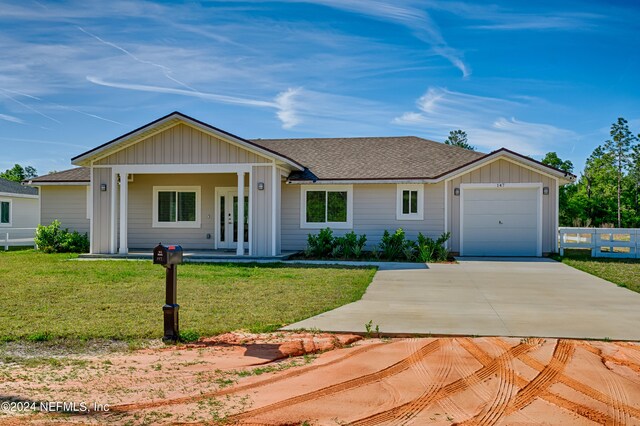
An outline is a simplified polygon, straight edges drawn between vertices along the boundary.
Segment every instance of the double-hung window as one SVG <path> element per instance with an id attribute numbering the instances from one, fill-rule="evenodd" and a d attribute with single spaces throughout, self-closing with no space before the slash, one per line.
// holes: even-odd
<path id="1" fill-rule="evenodd" d="M 201 223 L 200 212 L 200 186 L 194 186 L 192 187 L 154 187 L 153 192 L 153 227 L 176 228 L 199 228 Z"/>
<path id="2" fill-rule="evenodd" d="M 397 193 L 396 210 L 397 220 L 424 220 L 424 185 L 420 184 L 406 184 L 397 186 Z"/>
<path id="3" fill-rule="evenodd" d="M 6 200 L 1 200 L 0 203 L 0 226 L 10 226 L 11 224 L 11 201 Z"/>
<path id="4" fill-rule="evenodd" d="M 303 186 L 301 192 L 301 228 L 318 229 L 326 227 L 341 229 L 350 229 L 352 226 L 353 207 L 352 209 L 352 185 L 311 185 L 307 186 Z"/>

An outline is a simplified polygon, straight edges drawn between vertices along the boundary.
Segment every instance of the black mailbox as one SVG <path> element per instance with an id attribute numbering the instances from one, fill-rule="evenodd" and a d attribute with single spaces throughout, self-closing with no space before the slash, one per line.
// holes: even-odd
<path id="1" fill-rule="evenodd" d="M 177 245 L 169 245 L 167 246 L 160 244 L 154 248 L 153 255 L 153 264 L 170 265 L 177 265 L 183 263 L 183 250 L 181 246 Z"/>
<path id="2" fill-rule="evenodd" d="M 179 340 L 179 315 L 178 317 L 179 306 L 177 303 L 177 265 L 183 263 L 183 250 L 181 246 L 177 245 L 170 245 L 166 246 L 161 243 L 153 249 L 153 263 L 162 265 L 166 271 L 166 302 L 163 307 L 164 319 L 164 334 L 163 338 L 164 342 L 171 341 L 175 342 Z"/>

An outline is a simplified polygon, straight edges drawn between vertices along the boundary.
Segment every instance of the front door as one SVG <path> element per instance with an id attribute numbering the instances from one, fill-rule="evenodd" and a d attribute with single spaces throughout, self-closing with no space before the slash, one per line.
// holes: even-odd
<path id="1" fill-rule="evenodd" d="M 223 249 L 236 249 L 237 245 L 238 215 L 238 194 L 237 190 L 226 189 L 224 190 L 216 191 L 218 219 L 217 222 L 217 247 Z M 244 196 L 244 242 L 248 244 L 248 213 L 249 209 L 248 202 L 248 196 Z M 248 193 L 248 188 L 245 188 L 245 193 Z"/>

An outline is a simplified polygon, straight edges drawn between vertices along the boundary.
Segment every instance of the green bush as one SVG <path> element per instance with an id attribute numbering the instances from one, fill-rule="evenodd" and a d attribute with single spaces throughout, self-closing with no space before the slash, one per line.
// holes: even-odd
<path id="1" fill-rule="evenodd" d="M 55 220 L 48 226 L 39 225 L 36 230 L 34 240 L 39 250 L 48 253 L 66 253 L 70 252 L 77 253 L 85 253 L 89 251 L 90 242 L 87 234 L 81 234 L 76 231 L 71 232 L 67 229 L 61 229 L 59 220 Z"/>
<path id="2" fill-rule="evenodd" d="M 366 235 L 362 235 L 358 236 L 355 232 L 351 231 L 342 237 L 336 237 L 334 241 L 334 245 L 339 248 L 338 253 L 342 255 L 343 257 L 348 259 L 361 257 L 364 251 L 364 247 L 367 240 Z"/>
<path id="3" fill-rule="evenodd" d="M 450 232 L 442 234 L 438 239 L 434 240 L 419 233 L 417 239 L 417 257 L 420 262 L 447 261 L 450 252 L 444 247 L 444 243 L 450 238 Z"/>
<path id="4" fill-rule="evenodd" d="M 381 256 L 387 260 L 399 260 L 405 258 L 405 249 L 407 245 L 407 241 L 405 238 L 405 233 L 402 228 L 398 228 L 394 234 L 390 234 L 389 231 L 385 230 L 379 245 Z"/>
<path id="5" fill-rule="evenodd" d="M 306 257 L 321 258 L 343 258 L 347 259 L 360 258 L 364 253 L 364 248 L 367 240 L 366 235 L 358 235 L 353 231 L 348 233 L 341 237 L 333 237 L 333 231 L 329 228 L 325 228 L 315 235 L 311 234 L 308 235 L 307 246 L 305 250 Z"/>
<path id="6" fill-rule="evenodd" d="M 323 258 L 328 257 L 333 254 L 335 245 L 334 242 L 333 231 L 329 228 L 324 228 L 316 235 L 308 234 L 308 239 L 307 248 L 304 253 L 309 257 L 314 257 Z"/>
<path id="7" fill-rule="evenodd" d="M 444 233 L 438 239 L 434 240 L 419 233 L 416 241 L 408 240 L 403 229 L 399 228 L 393 234 L 385 230 L 380 243 L 369 252 L 363 251 L 367 241 L 366 235 L 358 235 L 352 231 L 340 237 L 334 237 L 331 228 L 325 228 L 315 235 L 309 234 L 305 256 L 309 258 L 357 259 L 364 258 L 377 260 L 382 259 L 390 261 L 430 262 L 445 261 L 449 258 L 449 251 L 444 247 L 444 243 L 450 238 L 450 233 Z"/>

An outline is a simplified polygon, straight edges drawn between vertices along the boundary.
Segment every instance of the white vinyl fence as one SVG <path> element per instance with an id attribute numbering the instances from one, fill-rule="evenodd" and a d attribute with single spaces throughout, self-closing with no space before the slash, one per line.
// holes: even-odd
<path id="1" fill-rule="evenodd" d="M 34 240 L 34 235 L 37 228 L 0 228 L 0 246 L 3 246 L 5 251 L 9 250 L 9 247 L 14 246 L 31 246 L 36 247 Z"/>
<path id="2" fill-rule="evenodd" d="M 590 249 L 592 257 L 631 258 L 640 258 L 640 229 L 636 228 L 591 228 L 559 227 L 559 244 L 560 254 L 563 255 L 565 249 Z"/>

